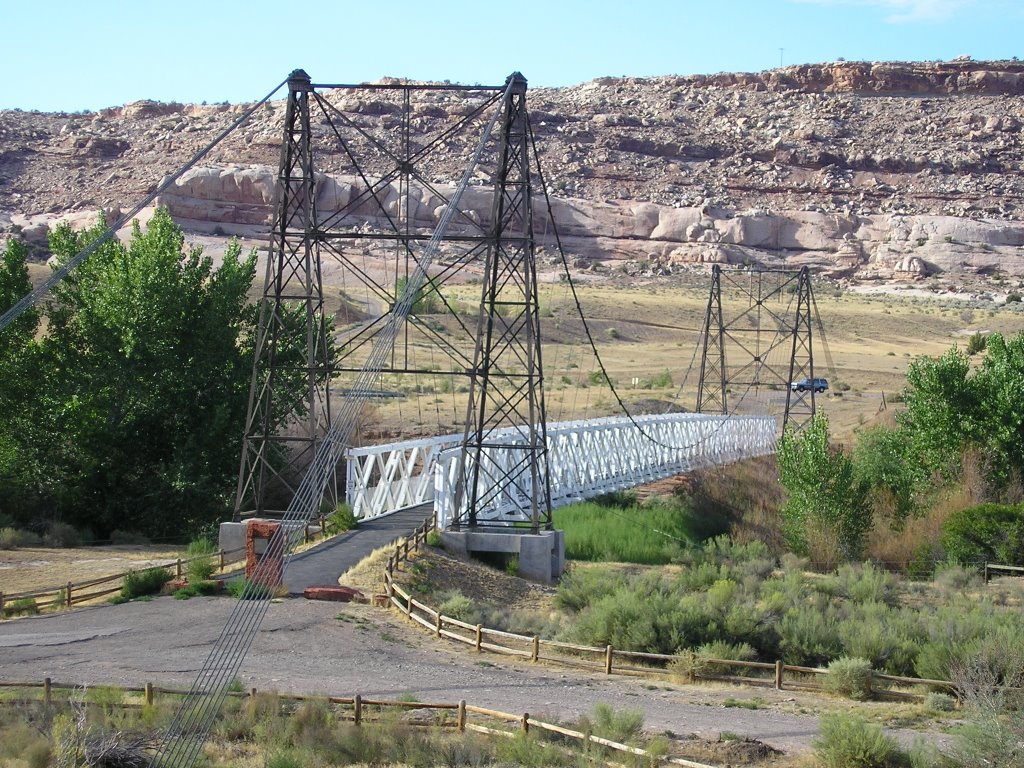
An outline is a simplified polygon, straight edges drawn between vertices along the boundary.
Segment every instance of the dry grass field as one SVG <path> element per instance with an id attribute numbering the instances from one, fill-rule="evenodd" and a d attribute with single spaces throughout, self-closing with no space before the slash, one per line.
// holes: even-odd
<path id="1" fill-rule="evenodd" d="M 7 594 L 57 587 L 72 581 L 82 581 L 114 575 L 132 569 L 141 569 L 174 561 L 179 557 L 184 557 L 184 549 L 173 549 L 165 546 L 112 545 L 107 546 L 60 549 L 35 547 L 12 550 L 0 550 L 0 592 Z"/>

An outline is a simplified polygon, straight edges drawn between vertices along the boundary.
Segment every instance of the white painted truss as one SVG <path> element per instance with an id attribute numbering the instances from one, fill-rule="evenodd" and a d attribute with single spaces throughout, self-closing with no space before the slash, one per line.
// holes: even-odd
<path id="1" fill-rule="evenodd" d="M 713 415 L 682 413 L 625 418 L 614 417 L 547 424 L 548 464 L 553 508 L 604 493 L 626 489 L 696 469 L 772 453 L 776 447 L 776 423 L 774 417 Z M 356 518 L 370 518 L 433 500 L 440 525 L 446 528 L 453 517 L 461 435 L 449 435 L 350 449 L 347 454 L 347 496 Z M 521 472 L 511 471 L 510 464 L 522 461 L 523 450 L 493 448 L 484 450 L 478 483 L 491 492 L 479 494 L 490 501 L 485 509 L 477 511 L 477 520 L 492 525 L 529 520 L 529 478 Z M 518 433 L 524 445 L 527 437 L 516 427 L 500 430 L 500 442 L 511 444 Z M 494 478 L 505 478 L 501 492 L 493 493 Z M 506 482 L 510 474 L 519 477 L 515 483 Z"/>

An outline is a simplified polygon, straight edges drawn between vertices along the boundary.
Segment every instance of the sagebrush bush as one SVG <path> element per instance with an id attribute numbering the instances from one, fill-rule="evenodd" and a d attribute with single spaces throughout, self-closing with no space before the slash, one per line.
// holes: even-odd
<path id="1" fill-rule="evenodd" d="M 358 523 L 352 511 L 351 506 L 347 503 L 341 503 L 325 519 L 326 534 L 335 535 L 354 529 Z"/>
<path id="2" fill-rule="evenodd" d="M 0 550 L 4 550 L 15 549 L 25 547 L 36 547 L 41 545 L 42 541 L 39 536 L 31 532 L 9 527 L 0 529 Z"/>
<path id="3" fill-rule="evenodd" d="M 956 706 L 956 699 L 952 696 L 945 693 L 935 691 L 931 691 L 926 694 L 923 702 L 925 709 L 935 712 L 951 712 L 955 710 Z"/>
<path id="4" fill-rule="evenodd" d="M 841 657 L 830 661 L 828 668 L 828 673 L 825 677 L 823 686 L 826 691 L 844 696 L 856 700 L 865 700 L 871 697 L 872 676 L 872 669 L 871 662 L 865 659 L 845 657 Z"/>
<path id="5" fill-rule="evenodd" d="M 899 755 L 897 741 L 885 734 L 881 726 L 869 722 L 860 715 L 845 713 L 833 713 L 822 716 L 819 735 L 813 742 L 815 754 L 825 768 L 893 768 Z"/>
<path id="6" fill-rule="evenodd" d="M 446 616 L 465 622 L 469 622 L 475 617 L 474 608 L 474 603 L 471 599 L 460 593 L 456 592 L 442 602 L 437 608 L 440 613 Z"/>

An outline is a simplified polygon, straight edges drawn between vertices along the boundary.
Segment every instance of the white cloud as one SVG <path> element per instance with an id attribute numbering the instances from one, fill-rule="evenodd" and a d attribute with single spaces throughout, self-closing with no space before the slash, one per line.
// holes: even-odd
<path id="1" fill-rule="evenodd" d="M 949 19 L 958 12 L 974 4 L 974 0 L 794 0 L 800 3 L 835 6 L 840 5 L 852 5 L 878 8 L 886 12 L 885 21 L 891 23 L 901 23 L 923 21 L 939 21 Z"/>

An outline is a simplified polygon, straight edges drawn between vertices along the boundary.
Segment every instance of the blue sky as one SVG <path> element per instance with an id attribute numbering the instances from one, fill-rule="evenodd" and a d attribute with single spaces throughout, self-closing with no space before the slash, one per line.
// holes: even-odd
<path id="1" fill-rule="evenodd" d="M 4 26 L 0 107 L 71 111 L 117 105 L 144 98 L 182 102 L 249 101 L 261 98 L 297 66 L 307 70 L 315 82 L 359 82 L 390 76 L 489 84 L 501 83 L 509 72 L 520 69 L 534 87 L 572 85 L 600 76 L 682 74 L 764 70 L 791 64 L 836 60 L 946 60 L 965 54 L 977 59 L 1024 57 L 1024 0 L 532 0 L 453 0 L 275 1 L 177 0 L 162 4 L 102 0 L 7 0 L 0 8 Z"/>

